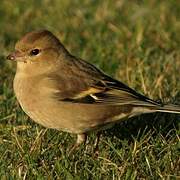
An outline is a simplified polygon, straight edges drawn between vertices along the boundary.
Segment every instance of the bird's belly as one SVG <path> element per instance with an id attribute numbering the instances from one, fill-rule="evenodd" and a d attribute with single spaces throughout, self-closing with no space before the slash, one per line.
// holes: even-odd
<path id="1" fill-rule="evenodd" d="M 24 111 L 36 122 L 48 128 L 51 128 L 78 134 L 81 133 L 93 130 L 103 129 L 111 124 L 115 123 L 118 120 L 126 117 L 129 115 L 125 112 L 120 112 L 120 107 L 104 106 L 85 105 L 79 104 L 72 104 L 68 103 L 66 104 L 59 102 L 60 103 L 55 103 L 50 101 L 46 102 L 42 100 L 43 101 L 39 102 L 34 101 L 33 105 L 30 105 L 21 101 L 21 105 Z"/>
<path id="2" fill-rule="evenodd" d="M 68 102 L 66 103 L 59 101 L 55 101 L 50 98 L 45 97 L 33 96 L 29 95 L 28 97 L 26 96 L 22 97 L 17 97 L 22 108 L 27 115 L 36 122 L 46 127 L 60 130 L 73 133 L 81 133 L 89 131 L 98 129 L 102 129 L 108 125 L 120 119 L 124 118 L 128 116 L 127 109 L 118 107 L 107 106 L 83 104 L 79 104 L 75 103 L 73 104 Z"/>
<path id="3" fill-rule="evenodd" d="M 38 89 L 33 86 L 29 86 L 20 82 L 15 82 L 14 87 L 17 98 L 22 108 L 28 116 L 36 122 L 46 127 L 74 133 L 81 133 L 97 129 L 106 127 L 106 125 L 112 124 L 118 120 L 129 116 L 130 111 L 132 111 L 132 108 L 128 106 L 114 106 L 86 104 L 75 103 L 58 101 L 58 100 L 52 98 L 52 94 L 48 94 L 42 91 L 38 91 Z"/>
<path id="4" fill-rule="evenodd" d="M 74 129 L 78 130 L 80 132 L 75 132 L 78 133 L 87 132 L 93 130 L 98 130 L 96 131 L 107 129 L 111 127 L 119 120 L 128 117 L 128 114 L 124 111 L 123 110 L 124 108 L 122 107 L 122 111 L 120 110 L 121 108 L 118 106 L 112 106 L 92 105 L 84 105 L 80 104 L 82 105 L 70 105 L 70 107 L 66 109 L 68 114 L 69 108 L 72 109 L 73 109 L 72 114 L 73 115 L 68 118 L 72 120 L 70 121 L 74 121 Z"/>

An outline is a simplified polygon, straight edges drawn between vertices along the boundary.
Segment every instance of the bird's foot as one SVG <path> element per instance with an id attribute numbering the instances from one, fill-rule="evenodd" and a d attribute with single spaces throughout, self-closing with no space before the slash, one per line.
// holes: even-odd
<path id="1" fill-rule="evenodd" d="M 68 157 L 69 156 L 83 143 L 85 144 L 87 139 L 87 135 L 84 133 L 82 134 L 78 134 L 77 137 L 76 143 L 71 147 L 68 153 Z"/>
<path id="2" fill-rule="evenodd" d="M 94 154 L 93 152 L 94 157 L 98 157 L 99 155 L 99 144 L 101 133 L 99 132 L 98 131 L 97 136 L 95 140 L 94 147 Z"/>

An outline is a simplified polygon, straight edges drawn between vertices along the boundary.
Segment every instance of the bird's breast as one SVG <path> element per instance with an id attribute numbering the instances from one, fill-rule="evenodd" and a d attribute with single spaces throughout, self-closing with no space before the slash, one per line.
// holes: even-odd
<path id="1" fill-rule="evenodd" d="M 23 76 L 20 74 L 16 74 L 14 81 L 14 89 L 16 97 L 21 106 L 25 113 L 29 116 L 35 121 L 43 126 L 51 128 L 52 126 L 50 115 L 51 100 L 52 88 L 47 82 L 44 78 L 37 77 L 35 78 Z"/>
<path id="2" fill-rule="evenodd" d="M 34 105 L 38 102 L 39 98 L 39 91 L 37 87 L 37 82 L 33 81 L 32 80 L 28 78 L 24 78 L 17 75 L 16 74 L 14 81 L 14 89 L 16 97 L 23 109 L 26 109 L 28 107 L 29 110 L 33 110 Z"/>

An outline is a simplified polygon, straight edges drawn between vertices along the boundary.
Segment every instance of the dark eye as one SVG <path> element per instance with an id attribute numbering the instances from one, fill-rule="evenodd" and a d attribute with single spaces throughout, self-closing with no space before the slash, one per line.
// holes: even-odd
<path id="1" fill-rule="evenodd" d="M 30 53 L 31 56 L 34 56 L 39 54 L 40 50 L 38 49 L 33 49 Z"/>

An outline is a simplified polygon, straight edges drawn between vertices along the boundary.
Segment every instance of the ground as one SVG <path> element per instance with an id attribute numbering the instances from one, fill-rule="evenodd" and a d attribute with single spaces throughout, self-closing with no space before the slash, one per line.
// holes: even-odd
<path id="1" fill-rule="evenodd" d="M 48 29 L 56 35 L 73 55 L 80 57 L 94 64 L 110 75 L 120 80 L 141 93 L 159 101 L 180 104 L 180 84 L 179 80 L 180 58 L 180 51 L 179 47 L 180 41 L 180 4 L 175 0 L 128 1 L 122 0 L 84 0 L 60 0 L 31 0 L 27 1 L 21 0 L 12 1 L 7 0 L 0 3 L 0 73 L 0 179 L 129 179 L 180 179 L 180 155 L 179 124 L 180 116 L 166 113 L 158 113 L 145 115 L 130 119 L 117 125 L 113 128 L 103 132 L 99 146 L 99 156 L 94 156 L 92 146 L 95 139 L 95 132 L 89 135 L 86 154 L 83 145 L 69 157 L 67 152 L 75 141 L 76 137 L 70 134 L 44 128 L 31 121 L 22 111 L 17 102 L 13 92 L 12 83 L 15 71 L 15 64 L 6 60 L 6 55 L 14 50 L 15 42 L 27 32 L 39 29 Z"/>

